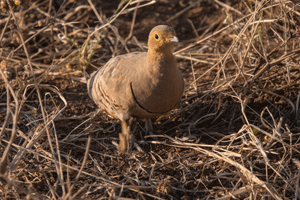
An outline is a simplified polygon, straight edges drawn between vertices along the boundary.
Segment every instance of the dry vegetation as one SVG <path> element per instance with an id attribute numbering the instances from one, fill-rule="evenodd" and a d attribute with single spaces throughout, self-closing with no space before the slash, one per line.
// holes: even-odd
<path id="1" fill-rule="evenodd" d="M 300 1 L 272 0 L 243 0 L 239 1 L 203 0 L 145 0 L 125 1 L 67 0 L 63 1 L 51 0 L 0 0 L 0 27 L 0 199 L 93 199 L 97 198 L 112 199 L 124 198 L 131 199 L 300 199 L 299 183 L 300 175 L 299 69 L 300 65 Z M 119 154 L 115 145 L 122 127 L 103 112 L 97 112 L 97 108 L 88 97 L 82 71 L 83 66 L 90 73 L 103 65 L 110 57 L 129 52 L 146 50 L 147 36 L 152 27 L 159 24 L 168 24 L 174 27 L 181 41 L 174 51 L 185 79 L 186 89 L 180 105 L 169 114 L 153 120 L 156 136 L 145 136 L 144 122 L 138 119 L 132 128 L 134 133 L 130 152 L 123 155 Z"/>

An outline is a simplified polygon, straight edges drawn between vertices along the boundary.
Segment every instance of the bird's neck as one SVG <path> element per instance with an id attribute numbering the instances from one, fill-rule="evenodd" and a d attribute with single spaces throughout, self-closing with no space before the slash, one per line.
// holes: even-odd
<path id="1" fill-rule="evenodd" d="M 163 70 L 160 68 L 171 67 L 176 66 L 176 62 L 171 50 L 171 47 L 170 49 L 166 49 L 163 51 L 157 51 L 149 49 L 147 54 L 147 58 L 148 66 L 155 66 L 159 68 L 155 70 Z"/>

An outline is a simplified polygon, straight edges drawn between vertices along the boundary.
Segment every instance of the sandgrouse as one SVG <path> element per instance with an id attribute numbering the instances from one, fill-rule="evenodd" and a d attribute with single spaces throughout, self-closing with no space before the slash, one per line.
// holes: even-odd
<path id="1" fill-rule="evenodd" d="M 150 118 L 156 117 L 166 113 L 174 108 L 180 101 L 183 93 L 184 85 L 183 79 L 181 73 L 176 64 L 175 58 L 172 53 L 172 48 L 175 43 L 179 42 L 172 27 L 164 25 L 158 25 L 151 30 L 148 40 L 148 52 L 137 52 L 120 55 L 110 59 L 106 64 L 91 75 L 87 82 L 88 91 L 89 95 L 100 108 L 106 110 L 106 112 L 121 121 L 122 131 L 119 135 L 120 140 L 119 149 L 124 152 L 128 150 L 129 146 L 129 136 L 130 126 L 129 121 L 131 117 L 146 118 L 146 129 L 152 129 Z"/>

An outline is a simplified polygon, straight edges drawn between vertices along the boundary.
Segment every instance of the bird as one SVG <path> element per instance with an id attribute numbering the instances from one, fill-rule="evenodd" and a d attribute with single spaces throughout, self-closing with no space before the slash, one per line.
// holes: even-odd
<path id="1" fill-rule="evenodd" d="M 86 74 L 88 93 L 90 97 L 100 109 L 104 110 L 113 117 L 120 120 L 122 131 L 119 135 L 119 144 L 118 148 L 121 152 L 125 152 L 129 150 L 130 130 L 130 122 L 132 118 L 145 118 L 146 126 L 146 131 L 152 131 L 151 119 L 167 113 L 177 106 L 181 100 L 184 89 L 184 81 L 180 70 L 177 66 L 175 58 L 172 52 L 172 48 L 179 40 L 174 30 L 171 26 L 163 25 L 157 25 L 150 31 L 148 39 L 148 52 L 133 52 L 117 56 L 110 59 L 105 65 L 101 67 L 89 76 Z"/>

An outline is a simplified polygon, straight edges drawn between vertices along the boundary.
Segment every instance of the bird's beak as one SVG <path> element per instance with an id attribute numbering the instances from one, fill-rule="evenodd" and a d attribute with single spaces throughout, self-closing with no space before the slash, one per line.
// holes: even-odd
<path id="1" fill-rule="evenodd" d="M 168 40 L 171 42 L 178 43 L 179 41 L 179 39 L 175 36 L 172 37 Z"/>

